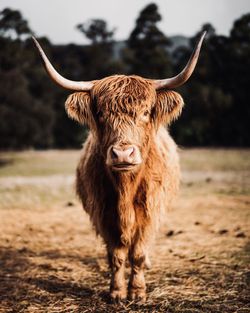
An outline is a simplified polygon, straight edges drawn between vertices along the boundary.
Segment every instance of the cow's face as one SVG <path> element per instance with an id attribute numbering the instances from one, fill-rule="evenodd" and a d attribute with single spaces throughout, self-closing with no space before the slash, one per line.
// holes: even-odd
<path id="1" fill-rule="evenodd" d="M 172 91 L 156 91 L 151 81 L 135 76 L 114 76 L 103 79 L 97 82 L 91 92 L 80 92 L 70 95 L 66 102 L 66 109 L 69 115 L 81 123 L 86 123 L 95 135 L 102 155 L 108 168 L 114 171 L 136 171 L 143 163 L 146 157 L 149 152 L 150 144 L 160 124 L 169 122 L 178 116 L 182 108 L 183 102 L 181 97 L 176 93 Z"/>
<path id="2" fill-rule="evenodd" d="M 108 168 L 114 171 L 125 171 L 134 170 L 139 167 L 144 161 L 150 149 L 150 143 L 153 139 L 160 124 L 169 123 L 180 114 L 183 104 L 181 96 L 174 92 L 169 90 L 183 85 L 189 78 L 192 74 L 197 62 L 202 42 L 205 36 L 205 32 L 203 32 L 188 62 L 185 67 L 179 74 L 174 77 L 154 80 L 145 79 L 137 76 L 130 76 L 118 75 L 112 76 L 96 81 L 73 81 L 65 78 L 58 73 L 50 62 L 37 40 L 33 37 L 36 46 L 43 60 L 47 71 L 52 80 L 62 87 L 71 90 L 80 91 L 69 96 L 66 102 L 66 109 L 70 117 L 89 126 L 99 145 L 99 151 L 102 155 Z"/>
<path id="3" fill-rule="evenodd" d="M 87 124 L 90 128 L 95 136 L 100 148 L 99 149 L 109 169 L 113 171 L 125 171 L 134 170 L 140 166 L 144 161 L 146 156 L 149 152 L 150 144 L 160 124 L 169 123 L 181 113 L 183 102 L 179 94 L 169 90 L 175 88 L 184 84 L 192 74 L 197 62 L 202 42 L 205 36 L 205 32 L 203 32 L 186 66 L 179 74 L 174 77 L 154 80 L 145 79 L 137 76 L 131 76 L 117 75 L 109 77 L 96 81 L 74 81 L 66 79 L 57 72 L 50 62 L 37 40 L 33 37 L 36 46 L 43 60 L 47 71 L 52 80 L 62 87 L 70 90 L 81 91 L 70 95 L 66 102 L 66 108 L 69 115 L 81 123 Z"/>

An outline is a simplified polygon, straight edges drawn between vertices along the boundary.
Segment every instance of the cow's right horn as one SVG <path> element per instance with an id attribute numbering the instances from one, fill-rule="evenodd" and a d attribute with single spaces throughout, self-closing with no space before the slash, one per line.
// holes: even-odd
<path id="1" fill-rule="evenodd" d="M 91 90 L 94 84 L 93 81 L 75 81 L 69 80 L 65 78 L 57 72 L 50 62 L 39 43 L 34 36 L 32 38 L 35 44 L 38 49 L 41 56 L 44 62 L 45 67 L 47 72 L 54 82 L 55 82 L 60 86 L 66 89 L 77 91 L 86 91 Z"/>

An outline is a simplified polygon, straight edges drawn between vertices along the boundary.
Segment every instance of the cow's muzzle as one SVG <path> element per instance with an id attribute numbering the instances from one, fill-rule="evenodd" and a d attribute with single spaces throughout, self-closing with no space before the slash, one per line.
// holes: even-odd
<path id="1" fill-rule="evenodd" d="M 112 171 L 127 171 L 132 170 L 138 166 L 142 162 L 141 155 L 139 148 L 137 146 L 133 145 L 121 146 L 115 145 L 108 148 L 107 155 L 106 165 L 110 167 Z"/>

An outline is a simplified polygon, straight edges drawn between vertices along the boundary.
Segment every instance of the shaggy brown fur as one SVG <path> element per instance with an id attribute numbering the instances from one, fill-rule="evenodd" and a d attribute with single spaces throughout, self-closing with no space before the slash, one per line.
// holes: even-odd
<path id="1" fill-rule="evenodd" d="M 112 275 L 110 291 L 112 299 L 119 300 L 127 298 L 127 289 L 124 274 L 125 262 L 128 257 L 131 264 L 131 273 L 128 291 L 130 299 L 145 299 L 145 292 L 146 288 L 143 271 L 145 266 L 149 265 L 148 254 L 149 247 L 159 223 L 160 214 L 171 202 L 178 190 L 179 182 L 179 162 L 175 144 L 163 126 L 178 117 L 182 109 L 183 101 L 179 94 L 170 90 L 155 91 L 151 81 L 137 76 L 123 76 L 117 75 L 105 78 L 97 82 L 91 92 L 78 92 L 69 96 L 66 102 L 66 109 L 70 117 L 89 126 L 90 132 L 87 140 L 84 145 L 81 159 L 77 169 L 77 192 L 83 204 L 84 209 L 89 215 L 96 231 L 103 239 L 106 244 Z M 113 172 L 106 164 L 107 149 L 114 144 L 125 145 L 132 144 L 138 146 L 143 161 L 136 170 L 128 171 Z"/>

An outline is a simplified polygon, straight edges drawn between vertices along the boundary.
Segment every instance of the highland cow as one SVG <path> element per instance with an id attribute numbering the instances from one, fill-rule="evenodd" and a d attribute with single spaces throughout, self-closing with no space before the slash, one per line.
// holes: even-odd
<path id="1" fill-rule="evenodd" d="M 204 36 L 203 34 L 183 71 L 175 77 L 159 80 L 148 79 L 137 76 L 114 75 L 100 80 L 85 82 L 76 82 L 63 78 L 53 67 L 34 37 L 35 43 L 42 57 L 48 73 L 55 82 L 64 88 L 76 91 L 67 98 L 66 105 L 66 110 L 69 116 L 81 124 L 86 124 L 90 130 L 88 137 L 84 145 L 81 158 L 77 170 L 77 177 L 76 181 L 77 191 L 84 209 L 89 215 L 97 234 L 101 236 L 106 244 L 109 263 L 112 274 L 110 288 L 110 295 L 113 300 L 118 301 L 128 298 L 135 300 L 146 300 L 146 286 L 144 276 L 144 268 L 149 266 L 148 251 L 159 224 L 161 215 L 178 192 L 180 176 L 178 152 L 175 144 L 164 125 L 168 125 L 180 115 L 183 105 L 183 98 L 176 92 L 171 90 L 187 81 L 195 68 Z M 128 258 L 131 265 L 131 273 L 127 289 L 125 278 L 125 263 Z"/>

